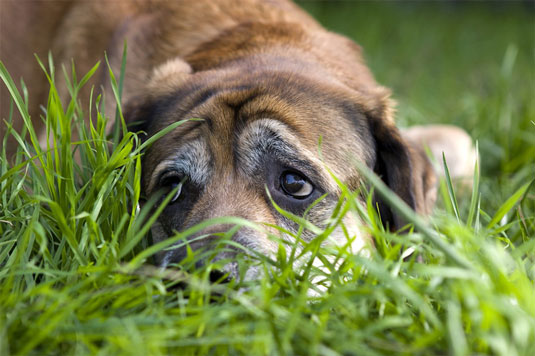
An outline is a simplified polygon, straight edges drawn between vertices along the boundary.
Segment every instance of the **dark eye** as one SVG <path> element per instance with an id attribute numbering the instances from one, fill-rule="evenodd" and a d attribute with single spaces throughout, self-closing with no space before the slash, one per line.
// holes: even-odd
<path id="1" fill-rule="evenodd" d="M 171 200 L 170 199 L 170 204 L 176 202 L 180 196 L 185 179 L 179 175 L 175 173 L 167 173 L 169 174 L 164 174 L 160 180 L 160 186 L 166 191 L 166 195 L 172 192 L 176 189 L 178 189 Z"/>
<path id="2" fill-rule="evenodd" d="M 285 171 L 280 178 L 280 182 L 282 189 L 286 194 L 291 196 L 296 199 L 304 199 L 311 195 L 314 190 L 313 186 L 307 179 L 307 178 L 298 173 Z"/>

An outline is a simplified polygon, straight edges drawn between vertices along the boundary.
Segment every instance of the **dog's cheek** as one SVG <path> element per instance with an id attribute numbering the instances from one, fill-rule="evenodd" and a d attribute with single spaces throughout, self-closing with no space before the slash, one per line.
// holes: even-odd
<path id="1" fill-rule="evenodd" d="M 369 234 L 365 230 L 363 221 L 357 215 L 348 210 L 342 218 L 340 222 L 330 235 L 328 240 L 324 241 L 324 245 L 333 244 L 337 246 L 348 246 L 350 254 L 355 254 L 370 244 L 373 244 L 373 240 Z M 325 197 L 323 205 L 321 201 L 316 209 L 312 208 L 309 220 L 310 221 L 317 226 L 324 228 L 326 227 L 326 221 L 332 217 L 333 210 L 339 199 L 335 198 L 333 193 L 333 197 Z M 359 204 L 363 204 L 363 202 L 358 202 Z"/>
<path id="2" fill-rule="evenodd" d="M 238 243 L 242 246 L 247 250 L 259 252 L 263 254 L 269 255 L 273 255 L 277 250 L 277 244 L 269 238 L 269 232 L 265 232 L 256 230 L 251 228 L 241 228 L 232 238 L 233 241 Z"/>
<path id="3" fill-rule="evenodd" d="M 151 227 L 151 244 L 153 245 L 157 243 L 161 242 L 167 239 L 168 237 L 163 228 L 162 227 L 160 222 L 156 221 Z M 166 252 L 165 250 L 162 250 L 157 252 L 154 256 L 155 264 L 157 265 L 161 265 L 163 260 L 164 260 Z"/>
<path id="4" fill-rule="evenodd" d="M 332 236 L 335 242 L 339 246 L 343 246 L 348 245 L 350 254 L 357 254 L 367 247 L 373 245 L 373 239 L 370 235 L 364 228 L 364 224 L 361 219 L 350 212 L 348 212 L 342 220 L 343 228 L 340 226 L 333 232 Z"/>
<path id="5" fill-rule="evenodd" d="M 332 215 L 333 210 L 339 198 L 333 193 L 315 204 L 304 216 L 307 221 L 321 229 L 325 228 L 329 219 Z M 275 234 L 280 238 L 288 242 L 286 246 L 289 251 L 297 241 L 296 241 L 294 236 L 297 235 L 300 228 L 299 224 L 290 219 L 278 214 L 277 225 L 290 232 L 292 234 L 282 234 L 279 232 Z M 312 241 L 317 235 L 307 229 L 304 229 L 299 236 L 305 243 Z M 296 247 L 299 252 L 304 246 L 300 242 Z"/>

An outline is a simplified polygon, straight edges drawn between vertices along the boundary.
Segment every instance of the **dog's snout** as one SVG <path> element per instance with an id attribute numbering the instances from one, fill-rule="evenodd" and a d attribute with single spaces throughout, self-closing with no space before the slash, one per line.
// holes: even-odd
<path id="1" fill-rule="evenodd" d="M 167 268 L 173 266 L 188 264 L 193 264 L 195 268 L 200 268 L 208 262 L 215 262 L 221 260 L 232 260 L 238 252 L 236 247 L 226 242 L 235 240 L 235 235 L 229 239 L 225 238 L 220 235 L 221 227 L 216 233 L 213 231 L 203 231 L 196 235 L 189 237 L 186 243 L 182 242 L 176 246 L 160 252 L 155 257 L 156 264 L 163 268 Z"/>
<path id="2" fill-rule="evenodd" d="M 184 267 L 183 261 L 186 256 L 183 255 L 180 250 L 169 250 L 163 257 L 159 263 L 159 267 L 163 269 L 166 268 L 174 268 L 179 266 Z M 225 271 L 226 268 L 222 266 L 222 269 L 213 269 L 208 272 L 208 278 L 211 283 L 227 283 L 233 278 L 232 273 L 226 272 Z M 195 270 L 201 270 L 207 267 L 209 261 L 206 259 L 200 259 L 194 262 L 194 266 Z M 228 254 L 223 254 L 227 256 L 216 255 L 214 260 L 217 260 L 223 258 L 227 259 L 231 256 Z"/>
<path id="3" fill-rule="evenodd" d="M 200 273 L 208 278 L 211 283 L 226 283 L 232 280 L 252 280 L 259 272 L 253 268 L 248 268 L 244 275 L 240 268 L 242 259 L 248 259 L 261 253 L 266 255 L 276 251 L 271 245 L 270 241 L 265 234 L 248 227 L 242 227 L 238 228 L 234 225 L 227 225 L 217 224 L 204 229 L 193 235 L 188 237 L 187 241 L 183 241 L 176 245 L 157 254 L 155 262 L 162 268 L 171 269 L 176 268 L 196 274 Z"/>

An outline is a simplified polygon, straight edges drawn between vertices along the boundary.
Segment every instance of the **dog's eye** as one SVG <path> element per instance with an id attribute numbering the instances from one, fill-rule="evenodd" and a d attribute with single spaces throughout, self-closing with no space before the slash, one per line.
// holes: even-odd
<path id="1" fill-rule="evenodd" d="M 169 174 L 165 174 L 160 180 L 160 186 L 167 192 L 166 195 L 174 191 L 177 189 L 174 195 L 169 204 L 176 202 L 180 196 L 185 179 L 178 175 L 173 173 Z"/>
<path id="2" fill-rule="evenodd" d="M 314 189 L 313 185 L 306 178 L 299 174 L 294 172 L 284 172 L 280 178 L 280 183 L 282 188 L 285 193 L 297 199 L 304 199 L 311 195 Z"/>

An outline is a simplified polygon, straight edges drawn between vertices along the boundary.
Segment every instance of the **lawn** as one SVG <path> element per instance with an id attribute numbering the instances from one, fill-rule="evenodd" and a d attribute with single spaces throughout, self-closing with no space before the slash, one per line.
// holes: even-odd
<path id="1" fill-rule="evenodd" d="M 532 184 L 535 176 L 535 8 L 527 2 L 489 3 L 306 2 L 301 4 L 328 28 L 347 35 L 361 44 L 367 61 L 380 83 L 391 88 L 398 103 L 397 119 L 400 126 L 427 123 L 450 123 L 463 127 L 477 140 L 480 156 L 471 192 L 443 180 L 438 205 L 431 219 L 417 217 L 395 197 L 391 202 L 415 229 L 403 234 L 384 231 L 369 198 L 366 205 L 356 203 L 360 193 L 345 189 L 331 220 L 323 230 L 290 215 L 318 237 L 308 244 L 295 235 L 296 244 L 303 244 L 305 253 L 280 248 L 276 258 L 245 255 L 239 257 L 243 271 L 252 264 L 262 265 L 266 276 L 255 282 L 210 282 L 210 273 L 217 265 L 194 268 L 198 253 L 189 254 L 181 270 L 160 271 L 150 265 L 153 252 L 179 242 L 196 231 L 183 231 L 164 245 L 150 246 L 146 235 L 153 217 L 147 206 L 138 211 L 140 162 L 143 150 L 135 133 L 105 137 L 105 118 L 100 115 L 90 129 L 80 124 L 86 108 L 79 107 L 76 94 L 87 78 L 70 79 L 72 102 L 62 107 L 52 80 L 46 122 L 56 144 L 52 150 L 41 150 L 30 124 L 20 137 L 20 152 L 15 162 L 8 163 L 3 153 L 0 162 L 0 355 L 223 355 L 227 354 L 264 355 L 462 355 L 485 354 L 511 356 L 535 355 L 535 189 Z M 368 256 L 350 254 L 346 249 L 320 246 L 346 213 L 360 215 L 376 242 Z M 25 113 L 25 93 L 15 93 L 13 109 Z M 369 176 L 370 189 L 391 196 L 374 176 Z M 15 87 L 7 71 L 0 65 L 0 77 L 10 88 Z M 263 228 L 236 218 L 222 218 L 227 223 Z M 79 130 L 81 139 L 72 143 L 70 130 Z M 44 57 L 44 68 L 50 75 L 54 69 Z M 323 269 L 311 264 L 314 259 L 322 261 Z M 94 96 L 93 108 L 102 100 Z M 202 223 L 199 228 L 222 220 Z"/>

